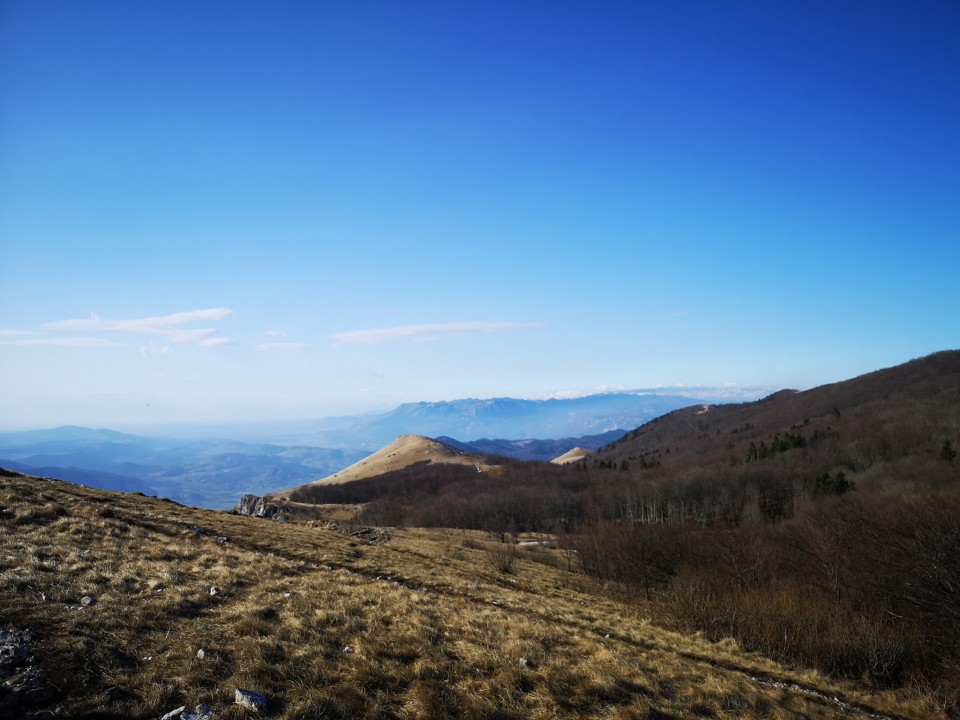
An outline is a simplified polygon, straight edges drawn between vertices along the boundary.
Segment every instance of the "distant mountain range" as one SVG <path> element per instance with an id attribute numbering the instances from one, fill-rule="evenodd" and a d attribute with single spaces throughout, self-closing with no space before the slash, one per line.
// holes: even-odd
<path id="1" fill-rule="evenodd" d="M 673 395 L 609 393 L 568 399 L 531 400 L 510 398 L 474 399 L 434 402 L 406 403 L 387 413 L 316 421 L 315 427 L 296 436 L 297 442 L 325 447 L 358 447 L 375 451 L 403 434 L 416 434 L 435 438 L 443 436 L 469 442 L 479 438 L 528 439 L 580 438 L 621 430 L 630 430 L 654 418 L 676 409 L 703 403 L 698 399 Z M 539 459 L 552 459 L 542 455 Z"/>
<path id="2" fill-rule="evenodd" d="M 109 430 L 72 426 L 0 434 L 0 467 L 69 480 L 93 487 L 161 495 L 186 504 L 214 508 L 230 508 L 242 493 L 260 495 L 310 482 L 342 470 L 403 435 L 415 434 L 438 438 L 466 452 L 504 455 L 520 459 L 550 460 L 577 446 L 595 450 L 654 417 L 700 401 L 681 396 L 617 393 L 571 399 L 529 400 L 505 398 L 405 404 L 383 414 L 321 419 L 295 428 L 287 426 L 283 437 L 271 443 L 141 436 Z"/>

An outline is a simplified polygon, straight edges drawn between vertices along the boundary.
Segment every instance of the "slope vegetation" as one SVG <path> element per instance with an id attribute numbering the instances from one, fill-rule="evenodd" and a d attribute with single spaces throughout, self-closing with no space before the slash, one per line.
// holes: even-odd
<path id="1" fill-rule="evenodd" d="M 880 688 L 921 695 L 953 717 L 960 717 L 960 439 L 960 353 L 952 350 L 807 392 L 783 391 L 756 403 L 727 406 L 701 405 L 669 414 L 640 428 L 594 455 L 568 465 L 503 461 L 495 475 L 442 473 L 417 466 L 349 485 L 349 493 L 321 492 L 302 500 L 321 503 L 350 502 L 368 523 L 555 534 L 571 553 L 571 564 L 601 582 L 639 595 L 676 628 L 702 632 L 716 640 L 732 636 L 741 646 L 776 659 Z"/>
<path id="2" fill-rule="evenodd" d="M 677 481 L 705 474 L 735 476 L 758 473 L 775 474 L 790 480 L 843 472 L 862 485 L 899 479 L 932 483 L 952 476 L 952 466 L 939 461 L 954 453 L 960 437 L 960 351 L 945 351 L 855 378 L 801 392 L 785 390 L 756 402 L 727 405 L 702 405 L 674 411 L 641 426 L 597 453 L 590 461 L 645 470 L 656 469 L 654 473 L 641 473 L 644 477 L 659 476 Z"/>
<path id="3" fill-rule="evenodd" d="M 642 606 L 603 596 L 592 582 L 566 570 L 563 554 L 543 548 L 524 552 L 477 534 L 411 530 L 389 532 L 293 523 L 283 524 L 185 507 L 168 501 L 103 491 L 32 477 L 4 476 L 0 486 L 0 629 L 16 625 L 28 640 L 33 687 L 45 691 L 14 698 L 8 682 L 0 693 L 0 717 L 21 717 L 37 709 L 72 718 L 156 718 L 180 706 L 211 705 L 218 719 L 249 717 L 249 712 L 232 704 L 238 687 L 266 696 L 265 718 L 728 718 L 939 717 L 932 707 L 898 703 L 886 694 L 869 695 L 806 670 L 792 670 L 740 650 L 730 641 L 716 643 L 662 629 L 648 619 Z M 24 654 L 13 666 L 14 680 L 26 673 Z"/>

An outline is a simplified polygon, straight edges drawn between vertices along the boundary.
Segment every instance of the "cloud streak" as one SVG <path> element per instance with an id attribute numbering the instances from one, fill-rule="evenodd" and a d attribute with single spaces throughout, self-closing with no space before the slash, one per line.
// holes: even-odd
<path id="1" fill-rule="evenodd" d="M 525 323 L 474 321 L 464 321 L 460 322 L 402 325 L 392 327 L 351 331 L 333 334 L 328 337 L 341 344 L 358 344 L 365 345 L 398 342 L 426 342 L 466 335 L 495 333 L 509 330 L 538 327 L 540 323 Z"/>
<path id="2" fill-rule="evenodd" d="M 22 338 L 10 340 L 0 340 L 0 345 L 5 346 L 52 346 L 97 348 L 104 347 L 116 347 L 123 344 L 114 341 L 102 338 L 78 337 L 64 337 L 58 338 L 48 337 L 32 338 Z"/>
<path id="3" fill-rule="evenodd" d="M 257 350 L 270 352 L 277 351 L 291 351 L 304 349 L 308 347 L 308 343 L 298 342 L 270 342 L 268 343 L 261 343 L 254 346 Z"/>
<path id="4" fill-rule="evenodd" d="M 162 335 L 166 340 L 176 343 L 192 343 L 202 346 L 220 345 L 232 343 L 228 338 L 221 339 L 212 337 L 218 332 L 215 328 L 186 328 L 181 326 L 201 321 L 217 321 L 234 314 L 229 308 L 208 308 L 159 316 L 115 320 L 105 319 L 94 313 L 88 318 L 68 319 L 47 323 L 40 326 L 43 331 L 119 332 Z"/>

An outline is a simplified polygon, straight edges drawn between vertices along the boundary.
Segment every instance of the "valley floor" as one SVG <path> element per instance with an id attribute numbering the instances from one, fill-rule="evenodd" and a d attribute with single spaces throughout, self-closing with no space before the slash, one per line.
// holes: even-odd
<path id="1" fill-rule="evenodd" d="M 612 599 L 579 574 L 567 572 L 562 552 L 537 545 L 520 551 L 505 573 L 496 567 L 498 545 L 493 538 L 463 532 L 406 530 L 358 535 L 323 523 L 279 523 L 186 507 L 159 499 L 94 490 L 53 480 L 0 476 L 0 629 L 29 628 L 36 636 L 24 652 L 51 692 L 33 695 L 33 704 L 0 687 L 0 719 L 48 709 L 64 717 L 158 718 L 179 706 L 210 705 L 218 718 L 248 717 L 252 712 L 233 703 L 236 688 L 254 690 L 269 699 L 263 718 L 731 718 L 938 717 L 933 709 L 885 695 L 875 695 L 743 652 L 731 641 L 716 643 L 663 630 L 644 616 L 643 606 Z M 25 672 L 26 661 L 7 668 L 8 682 Z"/>

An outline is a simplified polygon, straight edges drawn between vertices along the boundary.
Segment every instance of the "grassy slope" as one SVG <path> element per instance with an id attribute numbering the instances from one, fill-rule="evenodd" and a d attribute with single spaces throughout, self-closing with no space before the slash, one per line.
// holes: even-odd
<path id="1" fill-rule="evenodd" d="M 47 674 L 64 692 L 57 702 L 71 718 L 106 710 L 120 717 L 154 718 L 180 705 L 206 702 L 219 708 L 218 719 L 247 716 L 231 703 L 236 686 L 260 691 L 272 698 L 267 717 L 666 718 L 792 718 L 867 717 L 859 709 L 840 710 L 834 696 L 890 716 L 935 717 L 929 708 L 900 706 L 890 697 L 864 695 L 803 670 L 788 670 L 758 656 L 743 653 L 731 642 L 716 644 L 662 630 L 645 618 L 641 607 L 606 598 L 580 577 L 561 570 L 562 558 L 545 549 L 521 553 L 512 574 L 496 571 L 480 535 L 401 530 L 385 545 L 373 546 L 330 528 L 278 523 L 184 507 L 167 501 L 88 489 L 54 480 L 0 476 L 0 624 L 25 623 L 40 633 L 35 653 Z M 115 685 L 136 696 L 108 705 L 104 692 Z M 96 595 L 98 603 L 84 610 L 71 609 L 85 593 Z M 211 650 L 210 660 L 195 658 L 200 647 Z"/>

